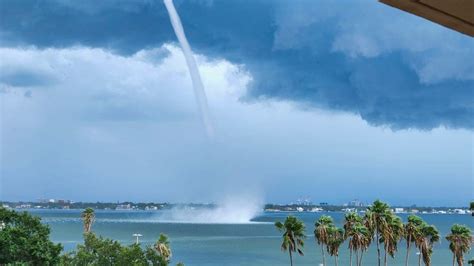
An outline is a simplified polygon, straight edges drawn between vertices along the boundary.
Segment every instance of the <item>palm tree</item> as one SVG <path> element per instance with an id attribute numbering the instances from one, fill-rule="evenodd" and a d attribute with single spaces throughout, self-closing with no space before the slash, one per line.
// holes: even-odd
<path id="1" fill-rule="evenodd" d="M 420 234 L 417 236 L 416 242 L 420 252 L 419 265 L 421 265 L 421 257 L 426 266 L 431 266 L 431 257 L 433 250 L 433 245 L 440 240 L 440 236 L 438 231 L 435 226 L 423 223 L 420 230 Z"/>
<path id="2" fill-rule="evenodd" d="M 451 227 L 451 232 L 446 238 L 450 243 L 450 249 L 453 253 L 453 266 L 455 265 L 455 261 L 457 261 L 458 266 L 462 266 L 464 258 L 464 253 L 466 253 L 470 250 L 470 246 L 472 241 L 471 231 L 469 227 L 462 225 L 456 224 Z"/>
<path id="3" fill-rule="evenodd" d="M 83 220 L 84 233 L 89 233 L 91 230 L 92 225 L 95 219 L 95 214 L 93 209 L 91 208 L 87 208 L 82 212 L 81 216 Z"/>
<path id="4" fill-rule="evenodd" d="M 290 260 L 290 265 L 293 265 L 292 253 L 297 251 L 300 255 L 304 255 L 302 249 L 304 246 L 305 231 L 305 227 L 303 222 L 297 218 L 293 216 L 288 216 L 283 224 L 279 221 L 274 224 L 280 232 L 283 232 L 283 241 L 281 247 L 282 251 L 287 251 L 288 249 Z"/>
<path id="5" fill-rule="evenodd" d="M 418 266 L 421 266 L 422 256 L 421 247 L 423 243 L 424 239 L 422 230 L 429 225 L 425 222 L 423 222 L 419 227 L 419 231 L 416 235 L 415 241 L 415 245 L 418 249 Z"/>
<path id="6" fill-rule="evenodd" d="M 376 239 L 377 250 L 378 260 L 378 266 L 382 265 L 381 264 L 380 245 L 380 241 L 381 233 L 383 228 L 387 228 L 386 223 L 386 217 L 391 214 L 389 207 L 386 203 L 379 201 L 381 200 L 376 200 L 371 206 L 367 208 L 368 212 L 366 212 L 366 225 L 370 226 L 369 230 L 373 232 L 375 231 Z"/>
<path id="7" fill-rule="evenodd" d="M 403 236 L 404 229 L 403 224 L 401 218 L 397 216 L 390 213 L 385 217 L 386 223 L 382 225 L 381 237 L 380 241 L 384 243 L 384 265 L 386 266 L 388 262 L 387 261 L 387 254 L 393 258 L 395 255 L 395 253 L 398 249 L 398 243 Z"/>
<path id="8" fill-rule="evenodd" d="M 331 226 L 330 228 L 329 226 L 327 233 L 328 233 L 327 250 L 329 254 L 335 258 L 335 265 L 337 266 L 338 264 L 339 247 L 344 241 L 344 230 L 335 226 Z"/>
<path id="9" fill-rule="evenodd" d="M 321 245 L 321 248 L 323 260 L 323 265 L 325 266 L 326 265 L 325 260 L 324 245 L 328 245 L 328 232 L 329 228 L 334 226 L 333 221 L 331 217 L 326 215 L 322 215 L 315 223 L 315 227 L 314 234 L 318 244 Z"/>
<path id="10" fill-rule="evenodd" d="M 160 256 L 163 261 L 163 264 L 168 264 L 172 256 L 171 248 L 170 247 L 170 243 L 167 236 L 163 234 L 160 234 L 159 238 L 155 244 L 154 247 L 157 252 Z"/>
<path id="11" fill-rule="evenodd" d="M 350 212 L 345 215 L 344 232 L 344 240 L 349 239 L 350 260 L 350 266 L 352 266 L 352 256 L 353 250 L 355 250 L 351 240 L 352 240 L 352 236 L 354 232 L 353 230 L 354 230 L 355 225 L 359 224 L 362 222 L 362 218 L 355 212 Z"/>
<path id="12" fill-rule="evenodd" d="M 371 235 L 369 230 L 361 223 L 356 223 L 353 227 L 351 231 L 351 235 L 350 239 L 349 248 L 354 250 L 356 254 L 356 265 L 358 266 L 362 264 L 362 256 L 365 249 L 366 251 L 370 244 L 372 236 Z M 360 255 L 359 257 L 359 253 L 360 251 Z"/>
<path id="13" fill-rule="evenodd" d="M 420 227 L 423 223 L 423 220 L 419 217 L 415 215 L 411 215 L 408 217 L 408 221 L 404 226 L 404 232 L 405 230 L 404 238 L 406 239 L 407 249 L 405 263 L 406 266 L 408 266 L 410 248 L 412 243 L 414 243 L 417 237 L 420 233 Z"/>

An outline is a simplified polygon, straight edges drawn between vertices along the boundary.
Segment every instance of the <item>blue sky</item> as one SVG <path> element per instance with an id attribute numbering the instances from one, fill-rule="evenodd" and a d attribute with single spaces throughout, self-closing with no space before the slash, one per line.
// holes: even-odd
<path id="1" fill-rule="evenodd" d="M 67 198 L 75 200 L 217 201 L 226 195 L 257 195 L 267 202 L 288 202 L 307 196 L 316 202 L 325 201 L 340 203 L 356 198 L 366 201 L 381 198 L 395 204 L 461 205 L 473 198 L 474 60 L 474 39 L 374 1 L 230 1 L 216 0 L 174 1 L 200 69 L 216 131 L 214 139 L 207 138 L 199 118 L 185 62 L 162 1 L 10 1 L 0 1 L 0 35 L 1 161 L 0 198 L 6 200 L 49 198 Z"/>

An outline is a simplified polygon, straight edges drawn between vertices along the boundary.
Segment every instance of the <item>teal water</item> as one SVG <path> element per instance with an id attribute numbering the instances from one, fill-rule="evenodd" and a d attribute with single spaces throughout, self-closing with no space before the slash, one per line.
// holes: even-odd
<path id="1" fill-rule="evenodd" d="M 238 224 L 211 224 L 160 222 L 160 213 L 166 211 L 97 211 L 93 231 L 100 235 L 117 240 L 125 244 L 130 244 L 134 242 L 133 233 L 139 233 L 143 235 L 140 240 L 141 245 L 152 245 L 160 233 L 165 233 L 170 237 L 173 253 L 173 263 L 183 262 L 187 265 L 289 265 L 288 254 L 280 251 L 280 233 L 275 229 L 273 223 L 278 220 L 282 221 L 289 213 L 262 213 L 248 223 Z M 63 244 L 66 250 L 71 250 L 78 244 L 82 242 L 82 223 L 79 210 L 31 210 L 31 213 L 41 217 L 43 222 L 50 225 L 52 232 L 52 240 Z M 441 242 L 436 244 L 433 256 L 433 266 L 440 266 L 451 265 L 451 254 L 448 248 L 448 244 L 444 237 L 449 231 L 451 225 L 455 223 L 466 224 L 472 228 L 473 217 L 466 215 L 445 214 L 447 215 L 423 214 L 422 218 L 429 223 L 433 224 L 439 229 L 442 236 Z M 319 265 L 322 260 L 320 249 L 316 244 L 312 235 L 314 221 L 322 215 L 327 213 L 290 213 L 301 218 L 306 223 L 308 237 L 306 241 L 304 257 L 296 256 L 294 260 L 295 265 Z M 401 242 L 399 246 L 399 251 L 395 259 L 389 259 L 389 265 L 404 265 L 405 251 L 405 243 Z M 376 254 L 375 245 L 371 246 L 369 253 L 364 255 L 363 265 L 376 265 Z M 339 265 L 349 265 L 349 255 L 346 242 L 341 248 L 340 252 Z M 342 225 L 344 213 L 329 213 L 338 225 Z M 410 265 L 417 265 L 416 251 L 411 249 Z M 334 264 L 333 258 L 327 257 L 330 266 Z M 405 221 L 407 215 L 400 215 Z"/>

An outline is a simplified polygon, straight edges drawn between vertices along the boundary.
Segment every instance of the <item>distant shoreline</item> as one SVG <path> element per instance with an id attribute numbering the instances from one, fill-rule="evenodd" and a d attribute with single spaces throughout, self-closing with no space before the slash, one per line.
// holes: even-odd
<path id="1" fill-rule="evenodd" d="M 20 201 L 0 201 L 0 205 L 6 208 L 30 210 L 44 210 L 48 209 L 55 210 L 79 210 L 87 208 L 93 208 L 97 210 L 126 211 L 134 210 L 139 211 L 146 211 L 167 210 L 175 208 L 204 209 L 218 208 L 218 204 L 188 203 L 156 203 L 150 202 L 146 203 L 136 202 L 118 202 L 114 203 L 108 202 L 76 202 L 65 200 L 59 200 L 56 202 L 42 202 Z M 328 205 L 302 204 L 265 204 L 261 211 L 270 212 L 280 212 L 284 213 L 303 212 L 352 212 L 350 211 L 364 212 L 367 206 Z M 421 214 L 472 214 L 468 207 L 443 207 L 421 206 L 411 205 L 413 206 L 396 206 L 392 207 L 394 213 Z"/>

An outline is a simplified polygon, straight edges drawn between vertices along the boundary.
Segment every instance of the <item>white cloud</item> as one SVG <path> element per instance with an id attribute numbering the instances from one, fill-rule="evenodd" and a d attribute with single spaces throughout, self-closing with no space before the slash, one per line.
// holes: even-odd
<path id="1" fill-rule="evenodd" d="M 3 181 L 0 191 L 0 196 L 10 199 L 39 198 L 55 196 L 83 200 L 99 199 L 116 200 L 169 200 L 176 201 L 216 199 L 231 191 L 244 191 L 250 187 L 265 190 L 268 200 L 287 201 L 303 195 L 315 195 L 322 199 L 335 198 L 330 187 L 335 187 L 349 199 L 356 197 L 357 188 L 363 190 L 366 182 L 382 177 L 386 180 L 410 180 L 424 175 L 435 178 L 429 183 L 436 187 L 446 186 L 445 176 L 462 181 L 469 177 L 469 148 L 464 144 L 470 141 L 471 133 L 462 130 L 454 131 L 439 129 L 429 132 L 407 131 L 394 133 L 387 129 L 370 127 L 359 118 L 346 114 L 333 114 L 315 110 L 308 112 L 295 108 L 288 102 L 264 101 L 245 102 L 240 100 L 252 80 L 252 75 L 241 65 L 235 65 L 223 59 L 213 59 L 197 54 L 197 59 L 209 99 L 210 110 L 216 125 L 216 140 L 208 141 L 197 116 L 192 87 L 181 51 L 175 45 L 167 44 L 162 47 L 141 51 L 131 56 L 121 56 L 106 50 L 81 47 L 62 49 L 22 49 L 0 48 L 1 71 L 47 74 L 54 82 L 16 86 L 5 81 L 1 84 L 2 160 Z M 364 193 L 369 198 L 379 196 L 381 191 L 388 200 L 398 198 L 396 193 L 375 189 Z M 416 187 L 405 188 L 406 181 L 391 184 L 408 192 Z M 468 195 L 470 190 L 458 186 L 459 198 Z M 27 90 L 32 92 L 31 98 L 23 96 Z M 129 191 L 141 191 L 130 196 Z M 443 199 L 443 193 L 436 196 Z"/>
<path id="2" fill-rule="evenodd" d="M 130 57 L 116 55 L 104 50 L 79 47 L 71 49 L 25 49 L 0 48 L 0 52 L 2 73 L 23 73 L 55 79 L 54 84 L 46 84 L 19 86 L 5 82 L 1 85 L 4 90 L 12 93 L 21 98 L 24 92 L 32 90 L 33 102 L 43 101 L 40 108 L 45 109 L 52 104 L 61 105 L 62 113 L 72 112 L 86 119 L 163 119 L 165 115 L 185 117 L 193 116 L 195 109 L 193 91 L 189 89 L 188 73 L 180 49 L 171 45 L 165 45 L 159 49 L 143 50 Z M 244 94 L 248 83 L 251 79 L 250 75 L 240 67 L 223 60 L 208 61 L 204 56 L 197 56 L 211 104 L 218 106 L 226 105 L 221 102 L 234 101 Z M 18 100 L 9 95 L 5 104 L 13 104 Z"/>

